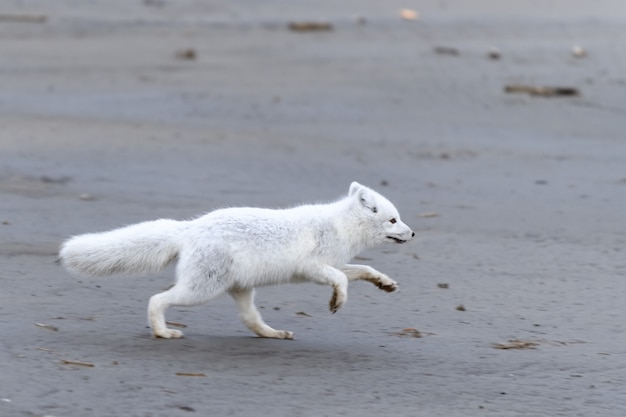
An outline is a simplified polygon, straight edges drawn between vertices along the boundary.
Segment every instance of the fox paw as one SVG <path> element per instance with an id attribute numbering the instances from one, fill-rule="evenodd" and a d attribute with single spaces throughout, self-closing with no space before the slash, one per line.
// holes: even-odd
<path id="1" fill-rule="evenodd" d="M 293 340 L 294 338 L 294 333 L 290 331 L 280 330 L 279 329 L 275 338 L 280 339 L 289 340 Z"/>
<path id="2" fill-rule="evenodd" d="M 387 276 L 388 275 L 380 274 L 382 275 L 371 277 L 365 278 L 365 280 L 370 282 L 380 289 L 387 292 L 395 292 L 398 288 L 398 283 Z"/>
<path id="3" fill-rule="evenodd" d="M 154 332 L 154 336 L 158 338 L 164 338 L 169 339 L 180 338 L 184 337 L 184 335 L 182 331 L 171 329 L 166 329 L 157 333 L 158 332 Z"/>
<path id="4" fill-rule="evenodd" d="M 293 332 L 284 330 L 273 330 L 270 332 L 257 333 L 258 336 L 262 338 L 282 339 L 283 340 L 293 340 L 295 336 Z"/>
<path id="5" fill-rule="evenodd" d="M 387 292 L 393 292 L 397 290 L 398 288 L 398 283 L 394 281 L 387 277 L 384 277 L 387 279 L 382 279 L 376 282 L 375 285 L 380 289 Z"/>
<path id="6" fill-rule="evenodd" d="M 345 302 L 347 298 L 346 294 L 335 287 L 333 293 L 333 294 L 329 303 L 329 306 L 331 313 L 335 314 L 343 305 Z"/>

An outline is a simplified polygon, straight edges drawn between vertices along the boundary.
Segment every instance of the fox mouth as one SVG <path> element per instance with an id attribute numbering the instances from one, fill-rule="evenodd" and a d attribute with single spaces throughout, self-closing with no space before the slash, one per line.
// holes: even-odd
<path id="1" fill-rule="evenodd" d="M 408 241 L 404 240 L 394 237 L 390 236 L 387 236 L 387 238 L 399 244 L 402 244 L 407 242 Z"/>

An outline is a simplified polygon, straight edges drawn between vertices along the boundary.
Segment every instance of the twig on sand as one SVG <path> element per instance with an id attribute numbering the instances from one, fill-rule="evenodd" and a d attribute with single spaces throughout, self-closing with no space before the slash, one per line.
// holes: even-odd
<path id="1" fill-rule="evenodd" d="M 520 85 L 508 85 L 504 87 L 504 91 L 509 94 L 514 93 L 526 93 L 532 96 L 550 97 L 569 96 L 576 96 L 580 95 L 579 89 L 572 87 L 562 87 L 542 86 Z"/>
<path id="2" fill-rule="evenodd" d="M 61 361 L 65 364 L 71 365 L 75 365 L 89 367 L 94 367 L 95 365 L 93 363 L 81 361 L 69 360 L 63 360 Z"/>
<path id="3" fill-rule="evenodd" d="M 497 349 L 508 350 L 536 349 L 534 348 L 540 344 L 538 342 L 526 341 L 518 339 L 511 339 L 506 343 L 494 343 L 492 346 Z"/>
<path id="4" fill-rule="evenodd" d="M 40 323 L 35 323 L 36 326 L 39 327 L 47 329 L 53 331 L 58 331 L 59 329 L 58 327 L 50 324 Z"/>

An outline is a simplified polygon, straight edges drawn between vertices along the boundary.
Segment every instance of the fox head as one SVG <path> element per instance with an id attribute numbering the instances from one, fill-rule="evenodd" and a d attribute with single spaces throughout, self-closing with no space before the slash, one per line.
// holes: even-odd
<path id="1" fill-rule="evenodd" d="M 353 199 L 353 205 L 363 226 L 361 231 L 367 234 L 372 244 L 387 242 L 404 243 L 411 239 L 415 234 L 407 225 L 403 223 L 397 210 L 393 204 L 383 196 L 371 189 L 353 181 L 349 189 L 349 197 Z"/>

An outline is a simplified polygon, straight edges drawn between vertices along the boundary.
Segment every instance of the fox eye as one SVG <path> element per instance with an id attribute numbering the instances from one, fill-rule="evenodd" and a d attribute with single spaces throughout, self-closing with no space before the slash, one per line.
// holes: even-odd
<path id="1" fill-rule="evenodd" d="M 395 218 L 391 218 L 389 221 L 391 224 L 395 224 L 397 221 Z"/>

